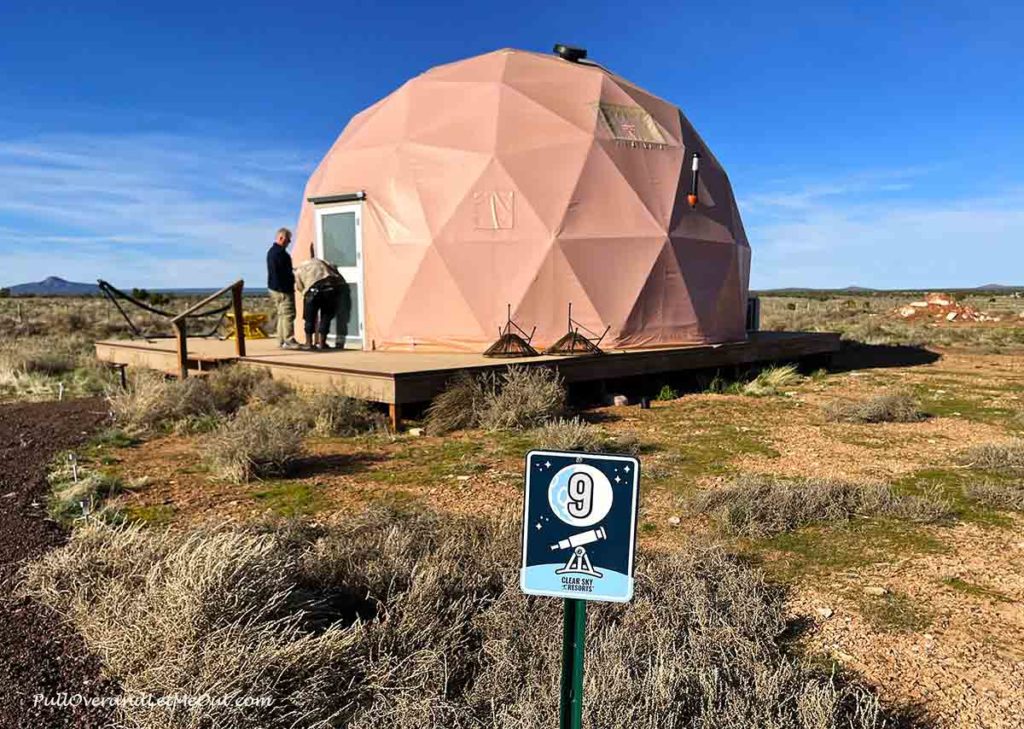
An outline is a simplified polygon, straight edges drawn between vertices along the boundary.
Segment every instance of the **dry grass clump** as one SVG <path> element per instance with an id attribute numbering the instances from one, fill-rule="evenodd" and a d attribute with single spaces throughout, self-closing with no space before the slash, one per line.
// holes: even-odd
<path id="1" fill-rule="evenodd" d="M 476 377 L 466 372 L 460 372 L 432 401 L 426 412 L 426 430 L 433 435 L 442 435 L 458 430 L 474 427 L 477 423 L 485 401 L 485 394 L 489 385 L 487 376 Z"/>
<path id="2" fill-rule="evenodd" d="M 1004 484 L 989 482 L 983 482 L 969 485 L 965 488 L 965 495 L 970 499 L 988 508 L 1004 510 L 1024 511 L 1024 483 Z"/>
<path id="3" fill-rule="evenodd" d="M 261 405 L 272 405 L 282 403 L 295 396 L 295 389 L 285 382 L 268 377 L 259 380 L 254 383 L 249 394 L 248 402 Z"/>
<path id="4" fill-rule="evenodd" d="M 791 531 L 810 524 L 847 522 L 856 517 L 881 516 L 906 519 L 929 524 L 947 517 L 951 514 L 951 504 L 938 494 L 912 495 L 900 494 L 887 484 L 860 484 L 828 479 L 789 480 L 766 476 L 748 476 L 739 477 L 732 485 L 699 493 L 692 501 L 692 508 L 698 513 L 712 515 L 723 532 L 733 535 L 756 537 Z"/>
<path id="5" fill-rule="evenodd" d="M 924 420 L 927 416 L 921 409 L 918 401 L 910 392 L 899 390 L 882 394 L 864 401 L 852 402 L 833 402 L 826 406 L 825 411 L 826 420 L 836 422 L 867 423 L 893 422 L 900 423 L 918 422 Z"/>
<path id="6" fill-rule="evenodd" d="M 539 428 L 536 433 L 536 441 L 537 447 L 542 449 L 589 452 L 598 452 L 604 450 L 607 439 L 600 429 L 584 421 L 578 417 L 570 419 L 560 418 L 552 421 Z"/>
<path id="7" fill-rule="evenodd" d="M 564 412 L 566 405 L 566 391 L 557 371 L 544 367 L 525 367 L 511 366 L 500 375 L 496 387 L 486 392 L 483 409 L 480 415 L 480 426 L 492 430 L 519 430 L 538 427 Z"/>
<path id="8" fill-rule="evenodd" d="M 108 400 L 115 419 L 129 430 L 138 433 L 166 431 L 183 432 L 206 431 L 218 426 L 224 418 L 233 414 L 248 404 L 278 404 L 290 397 L 294 391 L 285 384 L 274 382 L 266 371 L 238 366 L 221 367 L 206 377 L 190 377 L 183 380 L 169 378 L 153 371 L 143 370 L 131 372 L 127 388 L 113 387 L 108 390 Z"/>
<path id="9" fill-rule="evenodd" d="M 108 401 L 115 420 L 131 432 L 140 433 L 177 429 L 181 430 L 198 421 L 218 415 L 207 379 L 195 377 L 182 380 L 171 379 L 150 370 L 139 370 L 130 373 L 127 388 L 112 388 L 108 394 Z"/>
<path id="10" fill-rule="evenodd" d="M 112 379 L 110 372 L 99 365 L 92 355 L 90 343 L 80 336 L 38 336 L 14 338 L 0 342 L 0 395 L 23 399 L 56 399 L 63 388 L 64 396 L 75 396 L 100 394 Z"/>
<path id="11" fill-rule="evenodd" d="M 765 369 L 758 373 L 754 379 L 744 385 L 741 390 L 742 394 L 753 396 L 763 396 L 779 394 L 785 390 L 800 383 L 803 379 L 795 366 L 791 365 L 773 366 Z"/>
<path id="12" fill-rule="evenodd" d="M 235 483 L 247 482 L 258 477 L 284 474 L 303 451 L 303 440 L 308 430 L 308 423 L 290 408 L 281 406 L 246 407 L 224 422 L 205 438 L 202 445 L 204 455 L 216 474 Z"/>
<path id="13" fill-rule="evenodd" d="M 958 463 L 979 469 L 999 472 L 1014 475 L 1024 475 L 1024 439 L 1016 438 L 1004 442 L 998 443 L 985 443 L 967 449 L 958 454 Z"/>
<path id="14" fill-rule="evenodd" d="M 338 392 L 317 392 L 305 393 L 301 400 L 300 407 L 302 415 L 306 418 L 314 433 L 322 437 L 339 436 L 348 437 L 371 432 L 388 430 L 388 423 L 384 414 L 376 410 L 368 401 L 347 396 Z"/>
<path id="15" fill-rule="evenodd" d="M 535 431 L 535 439 L 536 447 L 542 449 L 568 451 L 613 453 L 636 455 L 640 452 L 643 443 L 635 432 L 628 432 L 610 436 L 598 427 L 588 423 L 577 416 L 571 419 L 559 418 L 547 423 Z"/>
<path id="16" fill-rule="evenodd" d="M 272 729 L 341 726 L 369 729 L 464 729 L 556 726 L 558 711 L 561 615 L 560 601 L 522 596 L 513 563 L 519 547 L 511 518 L 500 526 L 454 517 L 370 515 L 320 527 L 227 528 L 181 533 L 88 525 L 26 569 L 22 591 L 44 602 L 73 623 L 127 694 L 270 696 L 271 705 L 242 708 L 229 704 L 125 704 L 122 723 L 141 729 L 206 726 Z M 782 595 L 766 585 L 761 573 L 712 547 L 697 546 L 679 554 L 638 555 L 636 597 L 630 605 L 593 604 L 588 608 L 585 726 L 653 728 L 782 726 L 803 729 L 866 729 L 886 725 L 876 697 L 863 688 L 843 683 L 780 650 L 778 639 L 787 627 Z"/>
<path id="17" fill-rule="evenodd" d="M 439 435 L 466 428 L 481 427 L 491 430 L 519 430 L 538 427 L 562 414 L 566 406 L 566 391 L 556 371 L 548 368 L 511 366 L 499 374 L 489 373 L 479 376 L 461 373 L 433 401 L 427 411 L 426 424 L 429 433 Z"/>
<path id="18" fill-rule="evenodd" d="M 230 365 L 217 368 L 204 379 L 208 386 L 214 410 L 223 414 L 232 414 L 250 402 L 254 392 L 258 387 L 265 396 L 273 386 L 266 384 L 272 381 L 269 372 L 262 369 Z"/>

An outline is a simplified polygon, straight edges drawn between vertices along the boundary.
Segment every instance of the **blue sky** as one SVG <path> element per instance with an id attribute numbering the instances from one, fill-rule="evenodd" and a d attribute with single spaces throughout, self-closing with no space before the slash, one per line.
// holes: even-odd
<path id="1" fill-rule="evenodd" d="M 215 286 L 241 275 L 262 286 L 262 252 L 277 226 L 295 224 L 306 177 L 352 115 L 430 66 L 502 47 L 547 51 L 557 41 L 586 46 L 594 59 L 682 108 L 729 171 L 753 248 L 752 283 L 756 287 L 803 286 L 952 287 L 998 282 L 1024 284 L 1024 7 L 1018 2 L 794 2 L 500 3 L 192 3 L 29 2 L 8 0 L 0 5 L 0 100 L 0 241 L 5 247 L 0 286 L 55 274 L 78 281 L 104 277 L 127 286 Z"/>

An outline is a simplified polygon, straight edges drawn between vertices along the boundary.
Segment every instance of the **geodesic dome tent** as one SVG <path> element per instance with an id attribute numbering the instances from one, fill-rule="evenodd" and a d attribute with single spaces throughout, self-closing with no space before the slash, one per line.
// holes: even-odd
<path id="1" fill-rule="evenodd" d="M 601 347 L 628 348 L 744 340 L 750 251 L 726 173 L 677 107 L 648 93 L 599 66 L 550 55 L 506 49 L 430 69 L 353 118 L 308 180 L 293 255 L 297 265 L 314 251 L 339 265 L 351 288 L 350 310 L 341 325 L 363 348 L 480 352 L 496 339 L 511 304 L 512 318 L 528 332 L 536 326 L 535 346 L 547 346 L 566 333 L 568 303 L 576 321 L 595 332 L 609 331 Z M 693 153 L 701 156 L 697 206 L 687 204 Z"/>

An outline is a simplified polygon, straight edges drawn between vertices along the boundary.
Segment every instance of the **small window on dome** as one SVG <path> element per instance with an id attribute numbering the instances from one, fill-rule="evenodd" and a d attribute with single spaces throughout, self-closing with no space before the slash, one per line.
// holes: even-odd
<path id="1" fill-rule="evenodd" d="M 613 138 L 620 141 L 648 144 L 665 145 L 669 143 L 659 125 L 647 111 L 637 106 L 618 105 L 602 102 L 599 105 L 600 116 Z"/>
<path id="2" fill-rule="evenodd" d="M 477 230 L 487 230 L 512 229 L 515 224 L 515 198 L 514 191 L 478 191 L 473 193 L 474 215 L 474 225 Z"/>

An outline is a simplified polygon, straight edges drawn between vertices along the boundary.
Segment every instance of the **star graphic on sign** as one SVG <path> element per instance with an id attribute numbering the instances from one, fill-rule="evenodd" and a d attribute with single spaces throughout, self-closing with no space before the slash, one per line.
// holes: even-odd
<path id="1" fill-rule="evenodd" d="M 624 468 L 624 470 L 627 474 L 630 470 L 630 466 L 626 465 Z"/>
<path id="2" fill-rule="evenodd" d="M 544 463 L 545 468 L 550 468 L 551 466 L 550 460 Z"/>
<path id="3" fill-rule="evenodd" d="M 621 480 L 622 480 L 620 476 L 616 476 L 615 479 L 616 483 L 621 482 Z"/>

